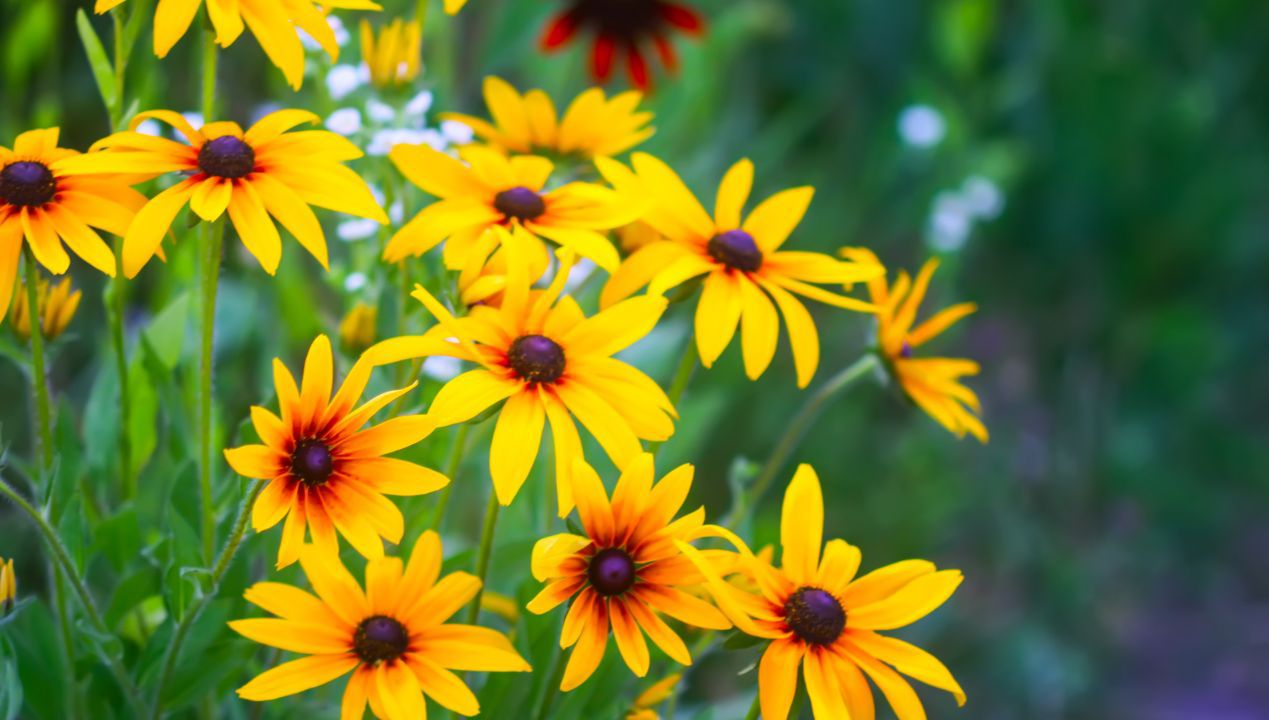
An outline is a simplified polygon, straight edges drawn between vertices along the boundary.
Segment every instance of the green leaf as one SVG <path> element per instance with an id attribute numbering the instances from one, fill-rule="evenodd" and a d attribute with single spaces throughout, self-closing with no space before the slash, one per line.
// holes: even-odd
<path id="1" fill-rule="evenodd" d="M 93 27 L 86 13 L 81 7 L 76 14 L 76 21 L 77 29 L 100 93 L 107 109 L 112 110 L 116 107 L 119 101 L 115 94 L 115 79 L 113 67 L 101 41 Z"/>
<path id="2" fill-rule="evenodd" d="M 169 370 L 175 368 L 181 356 L 190 309 L 189 308 L 190 296 L 188 292 L 180 295 L 167 305 L 150 323 L 143 334 L 144 339 L 165 368 Z"/>
<path id="3" fill-rule="evenodd" d="M 136 509 L 130 505 L 99 524 L 94 532 L 93 551 L 103 553 L 115 569 L 121 571 L 133 561 L 141 550 L 142 540 Z"/>

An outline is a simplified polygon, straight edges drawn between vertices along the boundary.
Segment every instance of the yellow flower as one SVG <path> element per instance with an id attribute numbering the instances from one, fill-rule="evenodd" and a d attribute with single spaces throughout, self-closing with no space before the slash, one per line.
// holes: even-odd
<path id="1" fill-rule="evenodd" d="M 369 21 L 361 20 L 360 31 L 362 57 L 369 69 L 372 85 L 382 88 L 406 85 L 418 77 L 421 67 L 422 26 L 418 20 L 408 21 L 397 18 L 381 29 L 377 41 Z"/>
<path id="2" fill-rule="evenodd" d="M 213 122 L 196 131 L 180 114 L 164 110 L 139 113 L 131 123 L 132 130 L 117 133 L 96 144 L 103 151 L 84 154 L 69 162 L 68 172 L 126 172 L 142 179 L 176 171 L 187 176 L 149 201 L 137 215 L 125 237 L 123 251 L 124 274 L 133 278 L 154 255 L 177 214 L 187 204 L 204 221 L 213 222 L 227 212 L 241 240 L 269 274 L 275 274 L 283 252 L 275 218 L 325 267 L 329 266 L 325 236 L 311 205 L 387 223 L 388 219 L 363 180 L 342 162 L 361 157 L 363 153 L 342 136 L 323 130 L 288 132 L 300 124 L 320 122 L 317 116 L 307 111 L 291 109 L 268 114 L 245 132 L 234 122 Z M 145 118 L 154 118 L 172 125 L 190 144 L 137 133 L 135 129 Z"/>
<path id="3" fill-rule="evenodd" d="M 535 156 L 520 156 L 509 158 L 490 148 L 469 144 L 459 151 L 462 161 L 424 145 L 398 145 L 390 151 L 390 159 L 409 180 L 438 199 L 397 232 L 388 243 L 383 259 L 394 263 L 409 255 L 421 255 L 446 240 L 444 255 L 446 267 L 475 274 L 498 245 L 499 234 L 490 232 L 493 228 L 523 227 L 536 238 L 545 238 L 566 247 L 611 272 L 617 269 L 620 257 L 604 232 L 635 220 L 645 209 L 637 203 L 630 203 L 611 190 L 593 184 L 574 182 L 552 190 L 544 190 L 555 166 L 547 159 Z"/>
<path id="4" fill-rule="evenodd" d="M 710 367 L 731 341 L 740 325 L 745 370 L 749 378 L 757 379 L 769 365 L 776 349 L 779 327 L 776 309 L 784 316 L 795 363 L 798 387 L 806 387 L 817 369 L 820 345 L 814 321 L 795 293 L 837 307 L 868 312 L 876 310 L 871 304 L 823 290 L 815 284 L 854 282 L 878 276 L 885 271 L 876 263 L 843 262 L 819 253 L 780 249 L 806 213 L 814 188 L 802 187 L 781 191 L 756 206 L 742 222 L 742 211 L 752 187 L 754 165 L 743 159 L 728 171 L 719 189 L 713 217 L 708 214 L 684 183 L 666 164 L 648 154 L 635 153 L 632 169 L 609 159 L 597 159 L 598 169 L 622 195 L 653 198 L 653 209 L 641 219 L 666 239 L 648 243 L 630 256 L 610 278 L 600 299 L 605 307 L 648 285 L 651 294 L 659 294 L 697 276 L 705 276 L 695 318 L 695 337 L 703 366 Z"/>
<path id="5" fill-rule="evenodd" d="M 508 282 L 507 253 L 500 247 L 489 259 L 473 273 L 466 268 L 458 276 L 458 286 L 462 303 L 469 306 L 480 303 L 497 305 Z M 539 243 L 529 243 L 530 247 L 525 249 L 525 256 L 521 260 L 524 264 L 524 273 L 530 284 L 535 283 L 544 276 L 551 263 L 551 255 L 545 246 Z"/>
<path id="6" fill-rule="evenodd" d="M 64 278 L 61 282 L 52 286 L 42 278 L 37 289 L 38 311 L 42 336 L 48 339 L 54 339 L 62 334 L 75 314 L 82 296 L 82 291 L 73 289 L 70 278 Z M 19 280 L 10 311 L 11 326 L 16 336 L 24 342 L 29 339 L 31 332 L 25 285 Z"/>
<path id="7" fill-rule="evenodd" d="M 297 91 L 301 86 L 304 72 L 305 52 L 297 30 L 302 30 L 318 42 L 333 60 L 338 59 L 339 47 L 323 9 L 339 8 L 344 9 L 379 10 L 381 6 L 369 0 L 226 0 L 158 0 L 154 21 L 154 51 L 157 57 L 164 58 L 187 31 L 204 2 L 218 45 L 226 48 L 236 41 L 245 29 L 250 29 L 272 63 L 282 70 L 289 84 Z M 121 4 L 125 0 L 96 0 L 95 13 L 104 13 Z"/>
<path id="8" fill-rule="evenodd" d="M 980 370 L 978 362 L 965 359 L 937 357 L 913 357 L 913 351 L 946 330 L 959 320 L 975 312 L 976 304 L 960 303 L 944 309 L 914 328 L 915 317 L 939 262 L 932 257 L 923 265 L 914 282 L 906 272 L 900 272 L 895 282 L 888 286 L 884 275 L 867 282 L 873 302 L 880 308 L 878 315 L 877 349 L 891 373 L 908 397 L 945 428 L 960 437 L 970 434 L 985 444 L 988 440 L 988 432 L 978 416 L 982 410 L 977 395 L 960 381 L 962 377 L 976 375 Z M 876 262 L 875 254 L 865 248 L 845 248 L 842 255 L 860 262 Z"/>
<path id="9" fill-rule="evenodd" d="M 418 443 L 432 432 L 436 424 L 426 416 L 406 416 L 389 419 L 378 425 L 361 429 L 375 414 L 415 386 L 382 393 L 356 408 L 374 367 L 363 358 L 352 367 L 332 399 L 332 354 L 329 339 L 319 335 L 309 348 L 300 387 L 280 360 L 273 361 L 274 379 L 282 417 L 260 407 L 251 407 L 252 422 L 263 444 L 252 444 L 224 451 L 229 465 L 242 476 L 269 481 L 253 506 L 252 524 L 257 533 L 268 529 L 285 519 L 276 566 L 285 568 L 300 557 L 306 527 L 317 547 L 333 557 L 338 554 L 337 532 L 366 558 L 383 557 L 381 537 L 399 545 L 405 528 L 401 511 L 383 495 L 413 496 L 433 492 L 447 485 L 450 480 L 436 471 L 385 455 Z"/>
<path id="10" fill-rule="evenodd" d="M 663 297 L 635 297 L 587 319 L 571 297 L 559 297 L 573 260 L 567 250 L 551 286 L 544 290 L 531 290 L 519 250 L 528 242 L 520 234 L 508 240 L 510 277 L 498 306 L 478 305 L 464 317 L 455 318 L 421 285 L 412 293 L 440 321 L 428 334 L 384 340 L 366 353 L 378 364 L 410 358 L 443 355 L 478 363 L 480 367 L 461 374 L 440 389 L 427 414 L 441 426 L 466 422 L 501 402 L 490 453 L 490 469 L 497 497 L 504 506 L 511 503 L 536 461 L 545 424 L 549 421 L 553 438 L 560 513 L 565 516 L 574 505 L 568 478 L 573 459 L 582 457 L 582 445 L 573 419 L 580 421 L 619 468 L 641 452 L 640 439 L 663 441 L 673 433 L 674 407 L 657 384 L 635 368 L 610 356 L 644 337 L 655 325 L 668 304 Z"/>
<path id="11" fill-rule="evenodd" d="M 654 114 L 636 109 L 643 96 L 638 91 L 629 91 L 607 98 L 602 88 L 591 88 L 578 95 L 560 119 L 550 98 L 540 89 L 531 90 L 521 95 L 507 81 L 491 76 L 484 80 L 484 97 L 493 122 L 463 114 L 449 113 L 441 117 L 465 123 L 486 143 L 501 150 L 524 154 L 576 155 L 587 159 L 620 154 L 650 138 L 656 129 L 649 126 Z"/>
<path id="12" fill-rule="evenodd" d="M 444 0 L 444 9 L 446 13 L 452 15 L 456 14 L 464 7 L 468 0 Z"/>
<path id="13" fill-rule="evenodd" d="M 345 351 L 355 354 L 361 354 L 376 341 L 377 307 L 363 302 L 359 302 L 350 309 L 340 323 L 339 332 L 341 344 Z"/>
<path id="14" fill-rule="evenodd" d="M 685 542 L 677 544 L 706 577 L 717 604 L 743 633 L 771 640 L 760 660 L 758 677 L 761 711 L 764 720 L 786 720 L 797 688 L 800 665 L 815 718 L 874 718 L 874 700 L 865 675 L 881 690 L 900 720 L 918 720 L 926 717 L 921 701 L 901 673 L 953 694 L 959 706 L 965 703 L 965 694 L 945 666 L 927 652 L 901 640 L 878 634 L 914 623 L 942 605 L 964 580 L 959 570 L 937 570 L 931 562 L 907 559 L 856 578 L 861 556 L 859 549 L 837 538 L 821 547 L 824 520 L 821 487 L 813 468 L 801 464 L 784 495 L 781 524 L 781 565 L 778 569 L 753 555 L 743 541 L 725 529 L 708 525 L 703 532 L 725 537 L 739 552 L 740 568 L 757 586 L 748 592 L 720 577 L 718 566 Z"/>
<path id="15" fill-rule="evenodd" d="M 520 606 L 514 598 L 488 590 L 481 594 L 480 606 L 482 610 L 494 613 L 509 623 L 513 625 L 517 622 L 520 616 Z"/>
<path id="16" fill-rule="evenodd" d="M 16 576 L 12 557 L 7 562 L 0 558 L 0 605 L 6 612 L 12 609 L 14 603 L 16 598 Z"/>
<path id="17" fill-rule="evenodd" d="M 649 653 L 644 633 L 673 660 L 688 666 L 692 659 L 682 639 L 658 615 L 664 614 L 692 626 L 720 630 L 732 626 L 718 609 L 681 588 L 700 584 L 703 578 L 675 543 L 691 539 L 704 523 L 704 507 L 675 520 L 690 488 L 695 468 L 682 464 L 654 485 L 654 462 L 651 453 L 642 453 L 626 464 L 610 500 L 602 482 L 594 470 L 581 459 L 574 461 L 571 481 L 584 536 L 565 533 L 539 539 L 532 552 L 533 577 L 548 584 L 526 607 L 536 614 L 546 613 L 572 598 L 561 636 L 561 647 L 573 647 L 559 688 L 567 692 L 587 680 L 602 661 L 611 628 L 620 655 L 632 672 L 643 678 L 649 668 Z"/>
<path id="18" fill-rule="evenodd" d="M 93 228 L 123 236 L 138 210 L 146 203 L 145 197 L 128 186 L 122 179 L 129 171 L 70 177 L 63 167 L 81 155 L 75 150 L 58 147 L 59 131 L 57 127 L 21 133 L 11 149 L 0 145 L 0 319 L 6 315 L 14 292 L 24 240 L 35 259 L 51 273 L 61 275 L 69 268 L 70 260 L 63 243 L 82 259 L 108 276 L 115 276 L 115 255 Z"/>
<path id="19" fill-rule="evenodd" d="M 460 715 L 470 716 L 479 713 L 479 701 L 456 672 L 526 672 L 532 670 L 503 634 L 483 627 L 445 622 L 474 597 L 481 584 L 478 578 L 458 571 L 439 579 L 443 554 L 439 536 L 428 530 L 418 539 L 407 566 L 399 558 L 383 557 L 368 561 L 365 591 L 337 558 L 307 545 L 299 560 L 317 596 L 284 583 L 260 582 L 247 589 L 245 599 L 279 617 L 230 621 L 230 628 L 258 643 L 305 655 L 264 672 L 236 691 L 242 699 L 265 702 L 323 685 L 353 672 L 343 693 L 341 720 L 360 720 L 368 702 L 375 716 L 389 720 L 414 720 L 426 717 L 425 696 Z"/>
<path id="20" fill-rule="evenodd" d="M 682 677 L 681 673 L 674 673 L 653 684 L 643 691 L 635 700 L 627 714 L 624 720 L 660 720 L 660 715 L 651 708 L 669 699 Z"/>

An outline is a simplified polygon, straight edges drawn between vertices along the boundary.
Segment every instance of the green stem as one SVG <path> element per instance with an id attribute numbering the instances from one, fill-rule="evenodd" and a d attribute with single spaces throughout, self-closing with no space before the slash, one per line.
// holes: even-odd
<path id="1" fill-rule="evenodd" d="M 66 590 L 64 574 L 56 563 L 50 561 L 53 581 L 53 602 L 58 621 L 60 638 L 63 646 L 62 650 L 67 667 L 68 676 L 67 680 L 69 700 L 73 714 L 78 717 L 83 715 L 82 697 L 78 691 L 75 664 L 74 640 L 69 612 L 66 602 Z"/>
<path id="2" fill-rule="evenodd" d="M 537 720 L 546 720 L 549 716 L 549 712 L 558 693 L 558 689 L 567 665 L 568 652 L 561 648 L 557 648 L 553 669 L 547 681 L 547 685 L 535 716 Z"/>
<path id="3" fill-rule="evenodd" d="M 126 307 L 122 237 L 115 242 L 116 276 L 110 281 L 106 306 L 112 341 L 119 392 L 119 409 L 120 417 L 119 438 L 120 484 L 123 499 L 127 500 L 135 495 L 136 485 L 133 477 L 131 431 L 131 405 L 125 327 Z"/>
<path id="4" fill-rule="evenodd" d="M 210 563 L 214 551 L 215 531 L 215 513 L 212 483 L 213 468 L 215 464 L 212 391 L 213 381 L 214 322 L 218 281 L 223 240 L 223 223 L 216 223 L 202 226 L 205 243 L 202 271 L 201 346 L 199 372 L 199 432 L 200 452 L 199 459 L 200 471 L 199 482 L 201 506 L 203 550 L 205 561 Z"/>
<path id="5" fill-rule="evenodd" d="M 496 493 L 491 486 L 489 500 L 482 525 L 482 531 L 476 566 L 476 574 L 481 583 L 468 610 L 466 620 L 466 624 L 475 624 L 478 619 L 484 587 L 492 554 L 494 533 L 500 506 Z"/>
<path id="6" fill-rule="evenodd" d="M 215 113 L 215 91 L 216 85 L 218 56 L 214 30 L 209 26 L 204 32 L 202 50 L 202 82 L 201 109 L 204 123 L 213 122 Z"/>
<path id="7" fill-rule="evenodd" d="M 759 716 L 761 706 L 760 705 L 760 690 L 759 693 L 755 695 L 754 699 L 745 717 L 745 720 L 756 720 Z"/>
<path id="8" fill-rule="evenodd" d="M 472 426 L 468 423 L 463 423 L 456 431 L 451 449 L 451 453 L 446 465 L 445 474 L 449 481 L 443 490 L 436 507 L 430 525 L 431 530 L 439 530 L 440 525 L 452 493 L 466 448 L 466 442 Z"/>
<path id="9" fill-rule="evenodd" d="M 114 104 L 108 104 L 111 125 L 114 131 L 122 130 L 122 115 L 126 104 L 124 95 L 127 58 L 127 53 L 123 41 L 125 32 L 122 8 L 115 8 L 111 13 L 114 34 L 113 38 L 114 81 Z"/>
<path id="10" fill-rule="evenodd" d="M 6 496 L 24 512 L 36 525 L 51 550 L 57 565 L 66 578 L 70 581 L 71 587 L 80 603 L 86 618 L 96 633 L 102 637 L 111 635 L 83 581 L 77 573 L 68 551 L 56 532 L 43 515 L 4 480 L 0 477 L 0 493 Z M 132 707 L 136 718 L 144 715 L 144 707 L 136 688 L 119 658 L 107 652 L 94 643 L 101 660 L 109 669 Z"/>
<path id="11" fill-rule="evenodd" d="M 153 720 L 158 720 L 162 715 L 162 695 L 174 669 L 179 655 L 180 648 L 195 620 L 215 598 L 219 590 L 220 584 L 232 561 L 242 541 L 250 515 L 250 509 L 267 483 L 258 482 L 241 504 L 230 535 L 217 558 L 210 577 L 210 583 L 205 592 L 180 620 L 166 649 L 161 670 L 154 692 L 153 710 L 150 716 Z"/>
<path id="12" fill-rule="evenodd" d="M 39 278 L 34 256 L 27 247 L 24 252 L 25 279 L 32 362 L 32 382 L 35 394 L 38 446 L 36 450 L 39 475 L 45 491 L 51 498 L 51 471 L 54 455 L 51 425 L 50 399 L 48 390 L 44 340 L 38 301 L 38 290 Z"/>
<path id="13" fill-rule="evenodd" d="M 699 359 L 696 343 L 694 335 L 689 335 L 683 352 L 678 364 L 667 395 L 672 405 L 677 406 L 693 376 Z M 654 455 L 665 442 L 655 442 L 648 444 Z"/>

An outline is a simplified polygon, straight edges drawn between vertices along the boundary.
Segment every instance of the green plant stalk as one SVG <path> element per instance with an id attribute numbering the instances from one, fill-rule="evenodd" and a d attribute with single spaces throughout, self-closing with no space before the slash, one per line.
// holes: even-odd
<path id="1" fill-rule="evenodd" d="M 672 405 L 676 406 L 684 394 L 697 366 L 699 358 L 697 347 L 694 335 L 689 335 L 684 350 L 677 366 L 667 395 Z M 655 454 L 664 443 L 664 441 L 649 443 L 650 450 Z"/>
<path id="2" fill-rule="evenodd" d="M 212 479 L 215 460 L 213 414 L 214 324 L 220 261 L 223 241 L 223 223 L 217 222 L 209 225 L 204 223 L 202 235 L 206 245 L 202 273 L 201 344 L 199 370 L 199 418 L 200 466 L 199 483 L 201 506 L 203 550 L 205 561 L 210 563 L 214 550 L 216 525 Z"/>
<path id="3" fill-rule="evenodd" d="M 24 512 L 36 525 L 52 552 L 56 565 L 70 582 L 71 587 L 80 603 L 85 616 L 95 632 L 102 636 L 110 636 L 109 631 L 83 581 L 76 572 L 68 551 L 44 515 L 13 489 L 4 479 L 0 477 L 0 493 L 6 496 Z M 136 717 L 143 717 L 145 710 L 138 691 L 119 658 L 108 653 L 94 643 L 101 660 L 111 672 L 134 711 Z"/>
<path id="4" fill-rule="evenodd" d="M 118 238 L 114 245 L 116 260 L 116 276 L 110 280 L 106 307 L 112 342 L 119 392 L 119 411 L 120 415 L 119 444 L 120 484 L 122 497 L 125 501 L 135 495 L 136 485 L 133 475 L 131 432 L 131 404 L 125 329 L 124 322 L 126 307 L 122 238 Z"/>
<path id="5" fill-rule="evenodd" d="M 489 500 L 482 525 L 482 531 L 476 566 L 476 574 L 481 583 L 467 612 L 466 623 L 475 625 L 478 620 L 485 582 L 487 576 L 492 554 L 495 527 L 500 507 L 495 490 L 491 486 Z"/>
<path id="6" fill-rule="evenodd" d="M 204 31 L 202 49 L 202 63 L 201 108 L 204 124 L 214 121 L 216 107 L 215 96 L 218 57 L 214 29 L 209 26 Z"/>
<path id="7" fill-rule="evenodd" d="M 745 720 L 757 720 L 761 709 L 760 702 L 760 690 L 755 695 L 754 699 L 745 717 Z"/>
<path id="8" fill-rule="evenodd" d="M 446 464 L 445 475 L 450 480 L 443 490 L 435 508 L 430 525 L 431 530 L 438 531 L 453 490 L 465 451 L 466 443 L 471 427 L 471 423 L 463 423 L 458 428 L 455 434 L 450 455 Z"/>
<path id="9" fill-rule="evenodd" d="M 194 622 L 216 596 L 221 582 L 231 563 L 242 541 L 250 515 L 250 509 L 266 485 L 264 482 L 256 482 L 254 487 L 241 504 L 231 532 L 217 558 L 211 574 L 210 585 L 207 590 L 179 621 L 164 655 L 161 671 L 155 687 L 151 718 L 157 720 L 162 716 L 162 695 L 176 664 L 181 646 Z"/>
<path id="10" fill-rule="evenodd" d="M 547 680 L 547 684 L 544 690 L 543 697 L 537 709 L 536 720 L 547 720 L 551 708 L 554 702 L 567 665 L 568 654 L 564 648 L 556 648 L 556 655 L 553 669 Z"/>

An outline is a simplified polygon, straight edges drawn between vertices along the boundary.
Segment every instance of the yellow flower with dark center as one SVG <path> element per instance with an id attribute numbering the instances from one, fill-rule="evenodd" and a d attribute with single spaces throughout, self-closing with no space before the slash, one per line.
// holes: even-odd
<path id="1" fill-rule="evenodd" d="M 329 266 L 324 232 L 310 205 L 388 223 L 388 219 L 359 175 L 341 163 L 361 157 L 363 153 L 345 138 L 326 130 L 289 131 L 302 124 L 320 122 L 317 116 L 307 111 L 291 109 L 270 113 L 245 132 L 234 122 L 213 122 L 196 131 L 179 113 L 161 110 L 141 113 L 133 119 L 130 131 L 119 132 L 97 143 L 99 150 L 69 160 L 68 173 L 126 172 L 144 180 L 174 171 L 188 176 L 150 200 L 135 218 L 124 239 L 123 264 L 126 276 L 133 278 L 154 255 L 178 213 L 187 204 L 205 222 L 213 222 L 226 213 L 246 247 L 269 274 L 275 274 L 283 250 L 275 219 L 325 268 Z M 135 128 L 146 118 L 161 120 L 175 128 L 190 144 L 137 133 Z"/>
<path id="2" fill-rule="evenodd" d="M 402 513 L 385 495 L 412 496 L 433 492 L 447 485 L 450 480 L 436 471 L 386 455 L 418 443 L 432 432 L 436 424 L 427 416 L 402 416 L 362 429 L 375 414 L 415 386 L 382 393 L 357 407 L 374 366 L 363 358 L 356 362 L 333 397 L 333 362 L 330 341 L 319 335 L 309 348 L 300 387 L 280 360 L 273 361 L 274 380 L 282 417 L 260 407 L 251 407 L 252 422 L 262 442 L 225 450 L 226 460 L 239 475 L 269 481 L 253 506 L 252 523 L 257 533 L 269 529 L 285 518 L 277 564 L 282 569 L 299 559 L 307 528 L 316 546 L 333 557 L 339 553 L 337 535 L 342 535 L 363 557 L 376 558 L 383 556 L 382 538 L 399 545 L 405 528 Z"/>
<path id="3" fill-rule="evenodd" d="M 740 570 L 757 588 L 748 592 L 720 577 L 720 566 L 686 543 L 677 544 L 706 577 L 717 604 L 743 633 L 770 640 L 759 664 L 758 681 L 763 720 L 786 720 L 797 688 L 800 666 L 815 718 L 874 718 L 874 699 L 866 677 L 881 690 L 900 720 L 918 720 L 927 717 L 915 691 L 900 673 L 952 693 L 959 705 L 965 704 L 965 694 L 945 666 L 925 650 L 879 632 L 907 626 L 940 607 L 964 580 L 959 570 L 937 570 L 932 563 L 921 560 L 901 561 L 856 578 L 861 556 L 859 549 L 839 539 L 830 540 L 821 550 L 824 518 L 821 488 L 813 468 L 801 464 L 785 493 L 781 523 L 781 568 L 755 557 L 741 539 L 724 529 L 707 525 L 702 534 L 712 533 L 727 539 L 738 549 Z"/>
<path id="4" fill-rule="evenodd" d="M 51 340 L 61 335 L 75 315 L 82 296 L 82 291 L 73 288 L 70 278 L 65 278 L 60 282 L 52 286 L 42 278 L 37 289 L 37 307 L 42 336 Z M 31 332 L 25 283 L 19 281 L 10 311 L 11 326 L 16 336 L 24 342 L 30 338 Z"/>
<path id="5" fill-rule="evenodd" d="M 363 60 L 369 68 L 372 85 L 382 88 L 407 85 L 419 76 L 421 68 L 422 25 L 417 20 L 407 21 L 397 18 L 381 29 L 377 38 L 369 22 L 363 19 L 360 26 L 361 51 Z"/>
<path id="6" fill-rule="evenodd" d="M 526 228 L 539 243 L 542 237 L 591 260 L 610 272 L 616 270 L 621 260 L 605 232 L 637 219 L 646 208 L 621 197 L 611 189 L 576 181 L 551 190 L 545 189 L 555 166 L 547 159 L 535 156 L 518 156 L 509 158 L 490 148 L 471 144 L 459 150 L 462 161 L 424 145 L 398 145 L 390 151 L 390 159 L 409 180 L 439 200 L 424 209 L 393 236 L 384 252 L 384 259 L 394 263 L 409 255 L 419 256 L 445 241 L 444 256 L 446 267 L 475 275 L 498 246 L 499 234 L 490 232 L 493 228 Z"/>
<path id="7" fill-rule="evenodd" d="M 637 109 L 643 95 L 636 91 L 627 91 L 608 98 L 602 89 L 593 87 L 578 95 L 560 118 L 553 103 L 543 90 L 533 89 L 521 95 L 505 80 L 491 76 L 484 80 L 484 96 L 492 121 L 457 113 L 443 114 L 442 118 L 459 121 L 471 127 L 475 134 L 492 147 L 511 152 L 525 154 L 574 155 L 589 159 L 599 156 L 612 156 L 624 152 L 648 139 L 656 131 L 650 124 L 653 113 Z"/>
<path id="8" fill-rule="evenodd" d="M 342 348 L 352 354 L 360 354 L 373 345 L 376 339 L 377 307 L 367 303 L 359 302 L 352 307 L 341 321 L 339 329 L 339 335 Z"/>
<path id="9" fill-rule="evenodd" d="M 818 366 L 819 342 L 814 320 L 795 294 L 844 309 L 872 312 L 875 306 L 819 288 L 816 284 L 856 282 L 879 276 L 885 271 L 877 263 L 844 262 L 820 253 L 781 249 L 804 215 L 813 195 L 813 187 L 786 189 L 761 202 L 742 220 L 742 211 L 751 190 L 754 168 L 748 160 L 738 162 L 724 175 L 712 218 L 678 176 L 663 162 L 642 152 L 633 155 L 633 170 L 610 159 L 599 158 L 596 165 L 622 196 L 651 198 L 654 206 L 641 220 L 665 238 L 647 243 L 625 260 L 604 288 L 600 303 L 607 307 L 647 285 L 651 294 L 660 294 L 691 279 L 705 276 L 695 318 L 695 337 L 703 366 L 710 367 L 730 343 L 739 325 L 746 374 L 756 380 L 772 362 L 779 333 L 778 307 L 787 327 L 799 388 L 808 385 Z"/>
<path id="10" fill-rule="evenodd" d="M 366 353 L 376 364 L 437 355 L 453 357 L 479 364 L 442 386 L 427 413 L 441 426 L 467 422 L 501 402 L 490 451 L 490 470 L 498 500 L 505 506 L 511 503 L 536 461 L 545 424 L 549 421 L 554 442 L 557 487 L 561 517 L 574 507 L 571 488 L 567 480 L 573 459 L 582 457 L 582 444 L 573 419 L 580 421 L 619 468 L 642 452 L 640 440 L 665 441 L 673 432 L 674 407 L 655 381 L 612 355 L 639 340 L 653 328 L 667 306 L 664 297 L 635 297 L 587 319 L 571 297 L 559 297 L 573 260 L 566 250 L 551 285 L 544 290 L 531 290 L 519 249 L 528 243 L 521 233 L 508 238 L 510 276 L 498 306 L 474 306 L 465 317 L 456 318 L 420 285 L 413 294 L 440 322 L 424 335 L 400 337 L 381 342 Z"/>
<path id="11" fill-rule="evenodd" d="M 7 562 L 0 558 L 0 607 L 6 612 L 12 609 L 14 603 L 16 598 L 16 576 L 13 561 L 11 557 Z"/>
<path id="12" fill-rule="evenodd" d="M 672 659 L 687 666 L 692 661 L 685 643 L 658 615 L 665 615 L 695 627 L 718 630 L 732 626 L 718 609 L 682 589 L 702 583 L 702 577 L 676 544 L 691 539 L 704 523 L 704 507 L 675 519 L 689 492 L 695 468 L 682 464 L 655 484 L 653 455 L 644 452 L 626 464 L 610 500 L 599 476 L 583 460 L 574 461 L 571 481 L 584 536 L 565 533 L 544 538 L 536 543 L 532 555 L 533 577 L 548 584 L 527 606 L 527 610 L 541 615 L 572 599 L 561 633 L 561 647 L 573 647 L 559 689 L 568 692 L 589 678 L 602 660 L 610 632 L 626 665 L 640 678 L 648 673 L 650 659 L 645 634 Z"/>
<path id="13" fill-rule="evenodd" d="M 236 691 L 241 698 L 263 702 L 324 685 L 352 672 L 341 703 L 341 720 L 360 720 L 368 702 L 375 715 L 386 720 L 416 720 L 426 717 L 425 696 L 455 713 L 471 717 L 479 712 L 478 700 L 456 672 L 529 672 L 531 668 L 501 632 L 477 626 L 446 622 L 450 617 L 471 600 L 482 584 L 478 578 L 458 571 L 439 579 L 443 555 L 439 536 L 428 530 L 419 539 L 406 566 L 400 558 L 382 557 L 368 561 L 364 590 L 338 559 L 308 545 L 301 554 L 300 562 L 316 595 L 286 584 L 261 581 L 246 590 L 245 599 L 279 617 L 230 621 L 230 627 L 255 642 L 306 655 L 264 672 Z"/>
<path id="14" fill-rule="evenodd" d="M 58 127 L 21 133 L 11 149 L 0 145 L 0 319 L 6 316 L 14 292 L 24 240 L 37 262 L 56 275 L 64 274 L 71 263 L 66 247 L 95 268 L 109 276 L 115 276 L 116 259 L 110 248 L 93 228 L 123 236 L 138 211 L 147 200 L 125 182 L 129 171 L 70 176 L 63 167 L 81 155 L 75 150 L 58 147 L 59 133 Z"/>
<path id="15" fill-rule="evenodd" d="M 913 357 L 914 351 L 978 309 L 974 303 L 961 303 L 946 308 L 913 328 L 920 304 L 924 298 L 931 278 L 938 266 L 938 259 L 931 258 L 925 263 L 914 281 L 904 272 L 900 272 L 894 283 L 889 286 L 884 276 L 869 280 L 867 284 L 872 300 L 880 309 L 878 313 L 877 348 L 891 374 L 909 398 L 945 428 L 960 437 L 970 434 L 985 444 L 988 440 L 988 431 L 980 420 L 981 406 L 977 395 L 961 382 L 961 378 L 978 374 L 979 364 L 969 359 L 937 357 Z M 865 248 L 845 248 L 841 255 L 860 262 L 876 262 L 875 254 Z"/>
<path id="16" fill-rule="evenodd" d="M 660 720 L 660 714 L 651 708 L 669 699 L 682 677 L 681 673 L 674 673 L 666 677 L 650 686 L 637 696 L 630 709 L 625 716 L 625 720 Z"/>
<path id="17" fill-rule="evenodd" d="M 154 51 L 157 57 L 164 58 L 187 31 L 202 5 L 206 4 L 208 17 L 216 36 L 216 43 L 225 48 L 234 43 L 245 29 L 249 29 L 273 64 L 282 70 L 289 84 L 297 90 L 301 87 L 304 73 L 305 51 L 297 31 L 302 30 L 318 42 L 334 61 L 338 59 L 339 46 L 325 12 L 332 8 L 370 10 L 379 10 L 381 6 L 367 0 L 224 0 L 158 0 L 154 21 Z M 95 13 L 104 13 L 122 4 L 126 0 L 96 0 Z"/>

